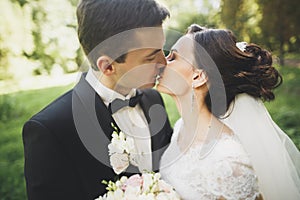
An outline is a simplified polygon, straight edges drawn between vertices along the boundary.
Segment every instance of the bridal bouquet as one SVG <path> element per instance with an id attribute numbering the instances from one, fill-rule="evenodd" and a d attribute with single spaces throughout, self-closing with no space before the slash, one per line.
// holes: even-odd
<path id="1" fill-rule="evenodd" d="M 175 191 L 173 187 L 162 180 L 159 173 L 154 173 L 148 172 L 150 173 L 143 173 L 142 175 L 136 174 L 129 177 L 124 176 L 119 180 L 115 182 L 109 181 L 110 182 L 104 181 L 102 182 L 107 185 L 108 192 L 104 195 L 94 200 L 180 200 L 179 195 Z"/>

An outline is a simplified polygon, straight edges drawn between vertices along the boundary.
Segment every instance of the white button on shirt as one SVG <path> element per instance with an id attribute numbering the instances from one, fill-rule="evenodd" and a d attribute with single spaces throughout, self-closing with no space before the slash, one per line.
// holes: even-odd
<path id="1" fill-rule="evenodd" d="M 145 170 L 150 171 L 152 170 L 152 165 L 151 142 L 151 136 L 147 121 L 143 111 L 139 104 L 134 107 L 125 107 L 119 110 L 115 113 L 112 116 L 120 129 L 126 134 L 126 137 L 134 137 L 135 147 L 138 155 L 136 156 L 138 164 L 139 171 L 142 172 Z M 96 77 L 98 72 L 95 72 L 90 68 L 86 76 L 86 80 L 101 98 L 107 107 L 114 99 L 118 98 L 124 100 L 130 98 L 136 94 L 136 89 L 132 89 L 126 97 L 108 88 L 101 83 Z"/>

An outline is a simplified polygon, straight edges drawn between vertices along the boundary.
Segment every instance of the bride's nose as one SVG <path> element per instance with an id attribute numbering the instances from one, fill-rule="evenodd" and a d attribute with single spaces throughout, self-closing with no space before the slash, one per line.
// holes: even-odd
<path id="1" fill-rule="evenodd" d="M 170 61 L 168 59 L 167 62 L 166 66 L 170 64 Z"/>
<path id="2" fill-rule="evenodd" d="M 167 67 L 170 63 L 171 65 L 171 61 L 168 55 L 166 58 L 166 65 Z"/>

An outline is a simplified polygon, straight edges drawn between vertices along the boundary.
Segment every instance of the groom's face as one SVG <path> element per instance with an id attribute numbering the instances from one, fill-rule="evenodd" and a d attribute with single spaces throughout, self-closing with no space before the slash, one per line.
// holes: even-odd
<path id="1" fill-rule="evenodd" d="M 154 86 L 156 79 L 156 77 L 159 73 L 159 69 L 166 65 L 166 60 L 162 49 L 146 48 L 148 49 L 140 49 L 129 52 L 124 63 L 117 64 L 116 68 L 118 76 L 117 77 L 118 81 L 116 86 L 130 88 L 150 88 Z"/>
<path id="2" fill-rule="evenodd" d="M 155 30 L 139 32 L 136 33 L 136 38 L 139 44 L 136 48 L 132 49 L 127 53 L 126 57 L 125 62 L 121 63 L 114 62 L 113 64 L 116 70 L 116 88 L 118 91 L 118 87 L 129 90 L 132 88 L 150 88 L 155 85 L 156 77 L 159 73 L 160 68 L 164 67 L 166 65 L 166 61 L 165 56 L 162 49 L 164 42 L 164 37 L 163 33 L 162 28 L 156 28 Z"/>

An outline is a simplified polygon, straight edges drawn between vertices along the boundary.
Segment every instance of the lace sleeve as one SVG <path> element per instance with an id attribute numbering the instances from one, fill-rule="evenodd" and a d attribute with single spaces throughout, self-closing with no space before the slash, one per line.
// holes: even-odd
<path id="1" fill-rule="evenodd" d="M 242 145 L 231 137 L 227 137 L 218 143 L 212 153 L 206 158 L 205 163 L 210 163 L 200 171 L 204 172 L 199 174 L 194 178 L 195 182 L 191 181 L 191 183 L 198 192 L 202 194 L 202 199 L 215 199 L 238 200 L 255 200 L 259 195 L 259 190 L 258 185 L 257 178 L 253 169 L 249 158 L 242 147 Z"/>
<path id="2" fill-rule="evenodd" d="M 212 168 L 211 173 L 212 178 L 211 179 L 211 191 L 215 191 L 215 195 L 227 199 L 235 199 L 252 200 L 256 199 L 259 195 L 259 191 L 258 187 L 257 178 L 254 171 L 249 158 L 242 146 L 239 142 L 236 137 L 226 137 L 221 140 L 219 145 L 217 145 L 215 155 L 220 155 L 215 157 L 215 162 Z"/>
<path id="3" fill-rule="evenodd" d="M 214 195 L 218 197 L 222 197 L 228 200 L 231 199 L 255 200 L 259 195 L 257 180 L 257 178 L 253 171 L 252 167 L 246 164 L 239 158 L 226 158 L 228 159 L 221 160 L 215 163 L 214 170 L 212 174 L 210 186 L 211 184 L 211 191 L 215 191 Z"/>

